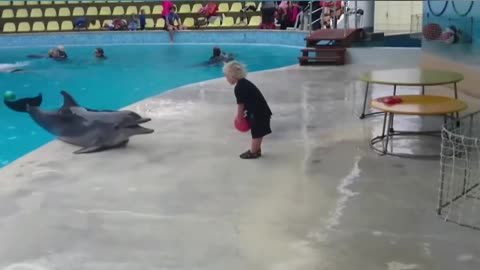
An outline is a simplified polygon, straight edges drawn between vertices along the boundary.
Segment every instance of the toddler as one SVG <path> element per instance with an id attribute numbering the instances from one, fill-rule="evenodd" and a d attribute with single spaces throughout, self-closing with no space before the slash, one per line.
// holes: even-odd
<path id="1" fill-rule="evenodd" d="M 224 64 L 223 72 L 227 80 L 231 85 L 235 85 L 234 90 L 237 103 L 237 113 L 236 117 L 237 121 L 245 121 L 243 118 L 246 117 L 246 121 L 248 121 L 250 125 L 252 138 L 250 150 L 245 152 L 240 155 L 240 158 L 245 159 L 255 159 L 261 157 L 261 146 L 263 137 L 271 133 L 270 122 L 272 113 L 264 97 L 258 88 L 250 81 L 246 77 L 246 70 L 243 65 L 236 61 L 232 61 Z"/>

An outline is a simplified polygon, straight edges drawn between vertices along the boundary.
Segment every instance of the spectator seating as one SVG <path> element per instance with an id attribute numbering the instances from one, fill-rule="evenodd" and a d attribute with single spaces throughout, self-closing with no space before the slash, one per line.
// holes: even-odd
<path id="1" fill-rule="evenodd" d="M 160 1 L 133 1 L 125 0 L 91 1 L 45 1 L 0 1 L 0 33 L 54 32 L 61 31 L 73 31 L 75 18 L 84 17 L 91 23 L 87 29 L 93 31 L 104 30 L 102 26 L 107 22 L 111 22 L 114 19 L 125 19 L 129 21 L 133 13 L 138 14 L 142 8 L 147 16 L 146 29 L 155 30 L 164 30 L 165 22 L 161 15 L 163 9 Z M 225 2 L 219 3 L 218 15 L 223 15 L 223 19 L 219 18 L 212 24 L 197 29 L 231 29 L 258 28 L 261 21 L 260 2 Z M 195 28 L 197 19 L 201 16 L 198 11 L 206 2 L 186 1 L 174 3 L 184 25 L 190 28 Z M 256 11 L 240 12 L 245 5 L 252 5 L 256 7 Z"/>

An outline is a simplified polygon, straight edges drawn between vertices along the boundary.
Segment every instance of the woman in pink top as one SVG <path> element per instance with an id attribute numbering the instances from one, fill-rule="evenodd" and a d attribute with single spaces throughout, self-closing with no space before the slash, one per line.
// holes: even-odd
<path id="1" fill-rule="evenodd" d="M 166 16 L 169 14 L 170 10 L 174 5 L 175 4 L 171 1 L 164 1 L 163 0 L 162 5 L 163 8 L 162 15 L 166 20 Z"/>
<path id="2" fill-rule="evenodd" d="M 289 27 L 295 27 L 295 23 L 297 18 L 297 16 L 301 10 L 301 9 L 297 4 L 289 2 L 286 13 L 282 14 L 280 20 L 280 29 L 286 29 Z"/>

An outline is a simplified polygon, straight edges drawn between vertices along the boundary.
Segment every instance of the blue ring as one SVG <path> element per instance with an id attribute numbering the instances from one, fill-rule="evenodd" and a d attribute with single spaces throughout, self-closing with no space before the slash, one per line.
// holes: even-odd
<path id="1" fill-rule="evenodd" d="M 428 7 L 431 14 L 437 17 L 443 15 L 443 14 L 446 10 L 449 2 L 449 0 L 445 0 L 444 6 L 440 12 L 438 13 L 433 12 L 432 9 L 430 0 L 427 0 Z"/>
<path id="2" fill-rule="evenodd" d="M 458 16 L 463 17 L 467 16 L 471 11 L 473 7 L 474 3 L 474 1 L 472 1 L 471 0 L 470 5 L 467 10 L 463 13 L 459 13 L 456 7 L 455 2 L 456 1 L 452 1 L 452 5 L 453 9 Z"/>

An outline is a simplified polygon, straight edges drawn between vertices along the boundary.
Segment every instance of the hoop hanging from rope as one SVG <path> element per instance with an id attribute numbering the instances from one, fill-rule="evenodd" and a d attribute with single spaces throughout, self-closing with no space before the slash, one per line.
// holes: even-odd
<path id="1" fill-rule="evenodd" d="M 473 7 L 474 3 L 474 1 L 471 1 L 469 6 L 465 12 L 461 13 L 459 13 L 456 7 L 455 1 L 453 0 L 452 1 L 452 7 L 455 12 L 458 16 L 463 17 L 467 16 L 471 11 Z"/>
<path id="2" fill-rule="evenodd" d="M 440 12 L 439 13 L 435 13 L 432 9 L 431 4 L 431 0 L 427 0 L 428 7 L 431 14 L 437 17 L 441 16 L 446 11 L 449 1 L 450 0 L 445 0 L 444 5 Z"/>

